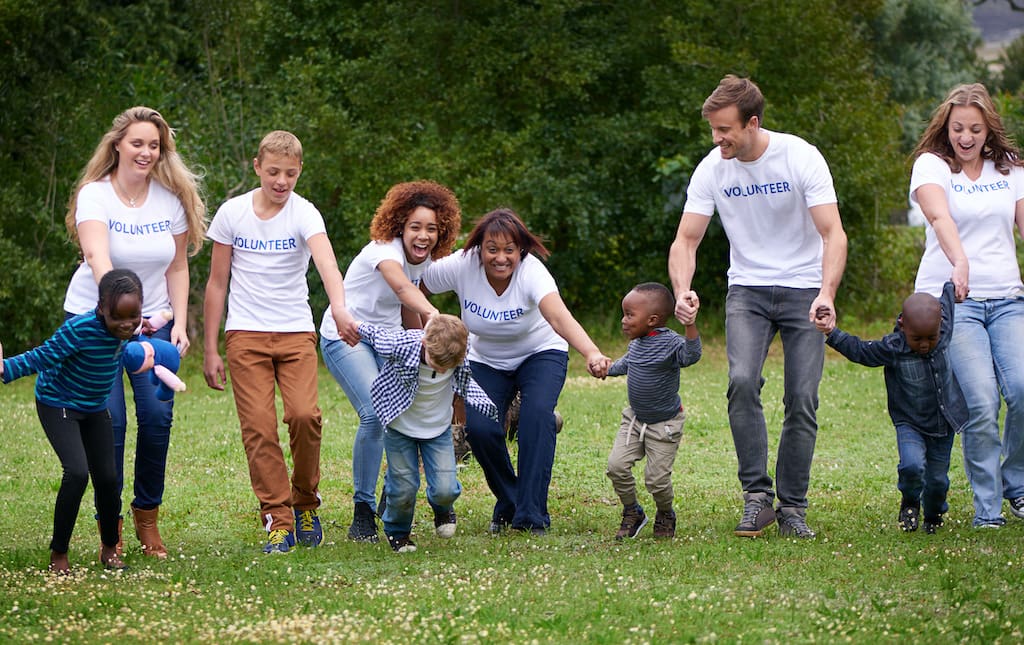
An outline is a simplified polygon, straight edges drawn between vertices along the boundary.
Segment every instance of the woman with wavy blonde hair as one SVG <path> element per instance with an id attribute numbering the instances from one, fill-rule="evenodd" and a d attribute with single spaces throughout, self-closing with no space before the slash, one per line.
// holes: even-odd
<path id="1" fill-rule="evenodd" d="M 457 198 L 449 188 L 432 181 L 421 180 L 396 184 L 390 188 L 375 212 L 370 228 L 371 241 L 353 259 L 345 273 L 347 305 L 354 318 L 390 331 L 403 328 L 403 316 L 408 326 L 421 327 L 425 320 L 439 312 L 420 290 L 420 277 L 432 261 L 449 254 L 460 231 L 461 211 Z M 350 347 L 341 338 L 328 308 L 321 324 L 321 349 L 325 364 L 343 389 L 360 418 L 353 448 L 354 515 L 347 536 L 355 541 L 374 542 L 379 541 L 375 495 L 384 449 L 384 433 L 371 399 L 371 387 L 382 361 L 367 340 Z M 448 517 L 434 519 L 448 525 Z"/>
<path id="2" fill-rule="evenodd" d="M 939 296 L 944 282 L 952 277 L 957 298 L 952 338 L 948 351 L 955 375 L 967 403 L 970 418 L 961 435 L 966 474 L 973 490 L 975 528 L 998 528 L 1006 522 L 1001 510 L 1005 497 L 1014 516 L 1024 519 L 1024 343 L 1024 287 L 1017 258 L 1014 229 L 1024 236 L 1024 168 L 1019 151 L 1008 136 L 992 99 L 983 84 L 957 85 L 937 108 L 916 149 L 910 185 L 910 199 L 919 205 L 927 221 L 925 251 L 917 273 L 916 290 Z M 1001 439 L 999 417 L 1002 400 L 1007 404 Z"/>
<path id="3" fill-rule="evenodd" d="M 139 105 L 119 114 L 102 138 L 81 175 L 69 203 L 66 225 L 72 239 L 80 246 L 83 260 L 69 282 L 64 307 L 67 318 L 94 309 L 99 281 L 110 269 L 131 269 L 143 280 L 143 317 L 160 323 L 143 323 L 146 332 L 175 344 L 183 355 L 190 346 L 187 330 L 190 279 L 187 258 L 200 250 L 206 233 L 206 209 L 200 190 L 198 176 L 185 165 L 176 149 L 173 131 L 158 111 Z M 168 555 L 157 526 L 158 509 L 162 502 L 172 414 L 172 402 L 159 401 L 147 374 L 129 374 L 134 394 L 138 432 L 135 462 L 133 520 L 144 554 L 164 558 Z M 124 482 L 124 450 L 127 421 L 123 380 L 116 378 L 108 403 L 114 431 L 115 460 L 119 477 L 119 496 Z M 172 313 L 167 323 L 165 311 Z"/>

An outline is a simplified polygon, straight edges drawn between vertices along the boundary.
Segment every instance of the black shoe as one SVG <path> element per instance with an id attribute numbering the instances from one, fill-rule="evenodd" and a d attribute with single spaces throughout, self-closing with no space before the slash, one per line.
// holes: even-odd
<path id="1" fill-rule="evenodd" d="M 394 536 L 388 535 L 387 538 L 390 545 L 394 552 L 399 553 L 410 553 L 416 551 L 416 546 L 409 536 Z"/>
<path id="2" fill-rule="evenodd" d="M 904 532 L 912 532 L 917 530 L 919 521 L 920 509 L 919 505 L 913 502 L 903 502 L 899 512 L 898 521 L 901 528 Z"/>
<path id="3" fill-rule="evenodd" d="M 379 540 L 378 530 L 375 515 L 367 502 L 356 502 L 354 510 L 353 521 L 348 531 L 348 537 L 353 540 L 362 542 L 377 543 Z"/>
<path id="4" fill-rule="evenodd" d="M 807 525 L 804 513 L 804 509 L 788 508 L 779 508 L 776 512 L 776 516 L 778 520 L 780 537 L 793 537 L 801 539 L 812 539 L 816 537 L 816 533 L 811 529 Z"/>
<path id="5" fill-rule="evenodd" d="M 776 513 L 772 506 L 772 497 L 767 493 L 749 493 L 744 495 L 745 504 L 741 520 L 734 530 L 734 535 L 745 537 L 758 537 L 762 535 L 764 529 L 776 521 Z"/>
<path id="6" fill-rule="evenodd" d="M 453 537 L 456 531 L 456 524 L 457 520 L 455 511 L 452 508 L 445 511 L 435 511 L 434 520 L 435 531 L 438 537 L 447 539 Z"/>
<path id="7" fill-rule="evenodd" d="M 491 521 L 488 528 L 488 533 L 495 536 L 500 534 L 506 529 L 510 527 L 510 522 L 499 518 Z"/>
<path id="8" fill-rule="evenodd" d="M 1009 502 L 1010 510 L 1013 515 L 1024 520 L 1024 496 L 1023 496 L 1008 500 Z"/>
<path id="9" fill-rule="evenodd" d="M 925 517 L 923 525 L 925 533 L 931 535 L 936 533 L 938 528 L 942 527 L 944 523 L 942 516 L 941 515 L 931 518 Z"/>

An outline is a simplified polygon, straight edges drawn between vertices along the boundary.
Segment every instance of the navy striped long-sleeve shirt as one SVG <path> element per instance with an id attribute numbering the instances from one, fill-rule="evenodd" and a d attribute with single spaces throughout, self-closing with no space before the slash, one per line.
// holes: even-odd
<path id="1" fill-rule="evenodd" d="M 44 344 L 22 354 L 3 360 L 3 382 L 7 383 L 21 377 L 38 373 L 35 389 L 36 399 L 48 406 L 71 409 L 83 412 L 95 412 L 105 409 L 114 379 L 120 375 L 122 349 L 125 342 L 111 335 L 94 310 L 68 319 Z"/>
<path id="2" fill-rule="evenodd" d="M 607 376 L 627 375 L 627 393 L 630 405 L 637 419 L 645 423 L 657 423 L 674 417 L 681 408 L 681 400 L 679 395 L 680 369 L 696 363 L 701 357 L 702 347 L 700 338 L 688 339 L 667 328 L 659 328 L 650 334 L 630 341 L 626 355 L 613 362 Z"/>

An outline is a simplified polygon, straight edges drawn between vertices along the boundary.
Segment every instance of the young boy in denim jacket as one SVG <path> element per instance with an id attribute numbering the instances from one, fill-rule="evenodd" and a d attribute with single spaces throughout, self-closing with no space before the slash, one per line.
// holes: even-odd
<path id="1" fill-rule="evenodd" d="M 923 506 L 925 531 L 932 535 L 943 523 L 943 515 L 948 509 L 946 498 L 949 486 L 948 470 L 954 437 L 965 425 L 968 415 L 965 399 L 955 378 L 947 353 L 953 329 L 954 288 L 952 282 L 946 281 L 940 301 L 927 293 L 915 293 L 906 299 L 893 332 L 878 341 L 864 341 L 827 324 L 827 312 L 817 312 L 817 327 L 827 335 L 827 343 L 850 360 L 869 367 L 884 366 L 889 412 L 896 430 L 899 455 L 898 488 L 902 494 L 898 522 L 903 531 L 916 531 Z"/>
<path id="2" fill-rule="evenodd" d="M 647 457 L 644 473 L 646 486 L 656 504 L 654 537 L 674 538 L 676 521 L 673 505 L 672 469 L 681 438 L 685 417 L 679 394 L 680 369 L 696 363 L 701 358 L 702 346 L 695 322 L 686 326 L 684 337 L 664 326 L 675 308 L 675 298 L 665 285 L 651 282 L 637 285 L 622 300 L 622 331 L 630 340 L 626 355 L 613 362 L 607 376 L 627 375 L 628 406 L 623 410 L 620 427 L 607 463 L 606 473 L 623 505 L 622 520 L 615 539 L 635 538 L 648 521 L 643 508 L 638 504 L 632 467 L 640 459 Z"/>
<path id="3" fill-rule="evenodd" d="M 469 331 L 458 317 L 439 313 L 430 319 L 424 329 L 388 331 L 367 323 L 359 324 L 359 332 L 385 362 L 371 387 L 371 399 L 385 432 L 384 444 L 387 461 L 384 490 L 385 500 L 382 519 L 389 544 L 395 552 L 403 553 L 417 550 L 411 536 L 416 496 L 420 485 L 419 462 L 421 457 L 427 484 L 427 498 L 434 512 L 435 531 L 439 537 L 450 538 L 455 534 L 456 518 L 452 505 L 462 491 L 456 475 L 456 465 L 451 430 L 453 394 L 458 393 L 468 405 L 497 421 L 497 408 L 473 379 L 466 358 Z"/>

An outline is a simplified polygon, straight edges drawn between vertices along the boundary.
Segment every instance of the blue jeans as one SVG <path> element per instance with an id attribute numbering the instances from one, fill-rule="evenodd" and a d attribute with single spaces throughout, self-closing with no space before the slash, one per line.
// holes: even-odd
<path id="1" fill-rule="evenodd" d="M 138 428 L 134 472 L 134 499 L 131 504 L 138 509 L 149 510 L 160 506 L 164 492 L 166 463 L 173 417 L 173 401 L 159 401 L 156 397 L 156 386 L 152 383 L 149 372 L 128 375 L 132 389 Z M 113 430 L 115 467 L 118 475 L 118 499 L 124 487 L 124 458 L 127 423 L 126 403 L 123 378 L 116 378 L 111 389 L 108 405 Z M 173 321 L 171 321 L 151 336 L 169 342 Z"/>
<path id="2" fill-rule="evenodd" d="M 767 429 L 760 395 L 764 380 L 762 373 L 770 344 L 777 333 L 781 336 L 784 354 L 784 414 L 776 461 L 777 496 L 780 507 L 806 508 L 810 473 L 817 431 L 818 386 L 822 375 L 824 356 L 824 337 L 808 319 L 809 309 L 819 290 L 778 287 L 747 287 L 729 286 L 726 301 L 727 356 L 729 365 L 728 414 L 738 462 L 738 476 L 744 492 L 773 494 L 773 483 L 767 469 L 768 449 Z"/>
<path id="3" fill-rule="evenodd" d="M 565 381 L 568 363 L 568 352 L 556 350 L 547 350 L 531 355 L 513 371 L 498 370 L 477 362 L 470 362 L 473 377 L 496 405 L 500 422 L 494 421 L 467 405 L 466 410 L 467 439 L 496 500 L 492 520 L 518 529 L 547 528 L 550 524 L 547 501 L 556 445 L 554 409 Z M 518 478 L 511 463 L 505 436 L 504 420 L 509 406 L 517 390 L 522 394 L 518 426 Z"/>
<path id="4" fill-rule="evenodd" d="M 387 457 L 387 467 L 385 475 L 386 507 L 382 518 L 386 535 L 394 537 L 404 537 L 411 533 L 416 499 L 420 484 L 419 467 L 421 457 L 427 486 L 426 491 L 427 499 L 436 514 L 449 511 L 461 493 L 461 486 L 456 475 L 456 464 L 450 425 L 441 435 L 430 439 L 415 439 L 389 428 L 385 430 L 384 441 Z"/>
<path id="5" fill-rule="evenodd" d="M 898 477 L 898 488 L 902 494 L 904 502 L 914 506 L 921 504 L 925 520 L 932 520 L 948 512 L 947 495 L 950 483 L 948 476 L 951 452 L 956 433 L 950 432 L 944 436 L 925 435 L 906 425 L 899 425 L 895 427 L 899 454 Z"/>
<path id="6" fill-rule="evenodd" d="M 1012 499 L 1024 495 L 1024 342 L 1024 300 L 1017 298 L 968 301 L 956 304 L 954 330 L 949 352 L 955 375 L 964 394 L 969 411 L 969 419 L 961 437 L 966 473 L 973 490 L 975 525 L 1000 518 L 1003 498 Z M 1002 398 L 1007 404 L 1001 441 L 998 420 Z"/>
<path id="7" fill-rule="evenodd" d="M 384 451 L 384 430 L 380 423 L 371 399 L 371 385 L 378 374 L 383 361 L 366 341 L 362 341 L 353 347 L 340 340 L 321 339 L 320 344 L 325 365 L 342 388 L 359 417 L 359 423 L 353 446 L 353 472 L 354 502 L 366 502 L 375 512 L 376 508 L 375 493 Z"/>

